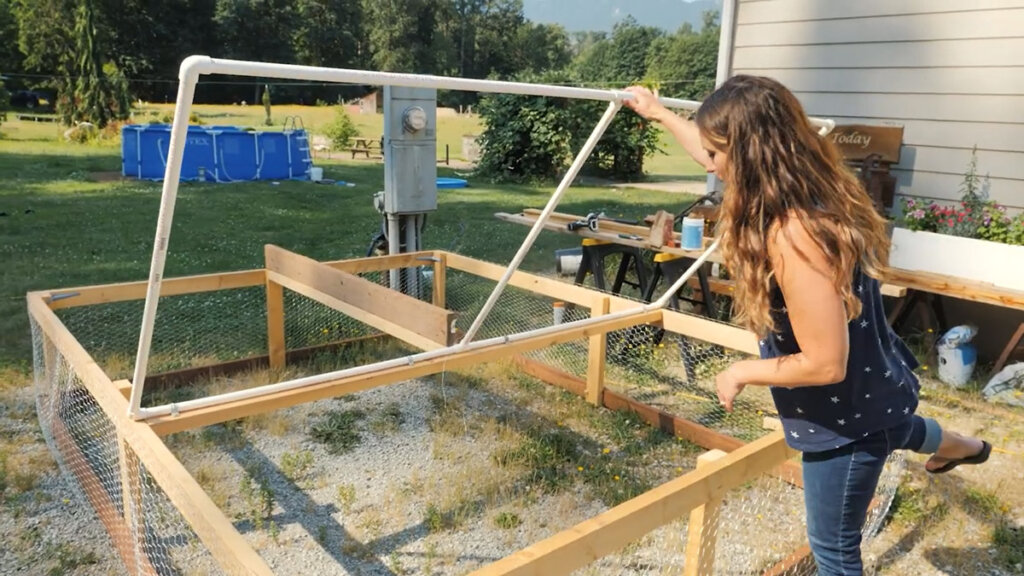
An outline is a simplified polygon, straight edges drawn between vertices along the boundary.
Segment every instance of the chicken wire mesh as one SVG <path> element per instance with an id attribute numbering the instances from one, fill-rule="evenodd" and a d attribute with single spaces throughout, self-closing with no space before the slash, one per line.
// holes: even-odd
<path id="1" fill-rule="evenodd" d="M 607 334 L 605 388 L 625 395 L 677 417 L 703 425 L 716 432 L 748 442 L 768 433 L 766 418 L 774 416 L 774 404 L 766 387 L 750 387 L 736 400 L 734 412 L 726 412 L 717 399 L 715 378 L 723 369 L 749 355 L 687 336 L 648 326 L 637 326 Z M 805 542 L 802 489 L 778 478 L 764 475 L 731 492 L 718 508 L 719 519 L 700 540 L 713 549 L 702 552 L 714 559 L 714 574 L 815 574 L 813 562 L 788 563 Z M 683 519 L 649 534 L 625 549 L 577 572 L 581 574 L 679 574 L 686 559 L 687 521 Z M 505 290 L 479 332 L 478 339 L 516 333 L 589 317 L 593 310 L 510 286 Z M 456 324 L 467 325 L 476 315 L 496 282 L 450 269 L 447 280 L 448 307 L 467 319 Z M 584 380 L 587 372 L 589 340 L 580 339 L 523 354 L 529 358 Z M 868 539 L 881 527 L 898 485 L 905 461 L 897 452 L 887 463 L 863 532 Z M 686 315 L 708 307 L 693 304 L 693 289 L 684 286 L 681 299 L 672 298 L 670 308 Z M 700 316 L 710 322 L 720 322 L 718 315 L 728 316 L 729 299 L 716 295 L 712 305 L 716 317 Z M 643 304 L 636 287 L 615 295 Z M 653 292 L 656 300 L 669 285 L 666 281 Z"/>
<path id="2" fill-rule="evenodd" d="M 606 360 L 606 388 L 746 442 L 766 434 L 763 417 L 773 413 L 770 396 L 749 389 L 738 399 L 736 412 L 726 413 L 717 402 L 713 381 L 718 372 L 743 355 L 725 348 L 649 326 L 638 326 L 609 333 Z M 157 320 L 150 374 L 266 354 L 266 304 L 262 286 L 163 298 Z M 775 478 L 763 476 L 730 493 L 720 507 L 720 521 L 712 531 L 716 574 L 760 573 L 792 554 L 803 542 L 802 490 Z M 107 304 L 61 310 L 60 317 L 113 378 L 130 376 L 142 301 Z M 590 317 L 593 309 L 511 286 L 506 288 L 476 336 L 477 340 L 513 334 Z M 287 350 L 324 346 L 381 333 L 297 293 L 285 290 L 285 329 Z M 650 534 L 579 573 L 663 574 L 678 573 L 686 558 L 687 522 L 685 517 Z M 169 507 L 168 517 L 180 522 L 146 524 L 144 535 L 157 529 L 163 536 L 143 539 L 134 546 L 158 547 L 153 557 L 166 558 L 170 573 L 191 561 L 196 541 L 178 514 L 143 472 L 139 490 L 141 501 L 157 501 L 156 508 Z M 495 286 L 495 281 L 450 268 L 446 274 L 446 307 L 458 314 L 455 326 L 459 337 L 475 318 Z M 582 338 L 522 354 L 526 359 L 556 368 L 582 381 L 587 374 L 589 340 Z M 879 505 L 865 530 L 870 534 L 880 524 L 899 478 L 891 464 L 879 488 Z M 310 373 L 346 367 L 372 359 L 340 356 L 304 367 Z M 769 542 L 752 541 L 744 527 L 763 522 Z M 109 463 L 104 477 L 117 478 L 117 453 L 108 453 L 99 461 Z M 253 379 L 219 381 L 216 392 L 253 384 Z M 430 300 L 429 274 L 421 274 L 420 299 Z M 384 286 L 389 284 L 387 271 L 361 275 Z M 399 358 L 412 350 L 394 346 L 385 355 Z M 120 500 L 118 481 L 110 487 L 115 507 Z M 205 570 L 203 561 L 196 561 L 196 570 Z M 69 403 L 50 399 L 61 406 Z M 630 294 L 639 305 L 638 294 Z"/>
<path id="3" fill-rule="evenodd" d="M 92 509 L 105 528 L 113 549 L 117 550 L 129 574 L 151 575 L 221 574 L 210 553 L 199 540 L 189 525 L 142 465 L 130 447 L 120 444 L 115 428 L 85 386 L 74 368 L 48 339 L 33 318 L 32 324 L 33 352 L 38 416 L 42 432 L 52 453 L 82 502 Z"/>

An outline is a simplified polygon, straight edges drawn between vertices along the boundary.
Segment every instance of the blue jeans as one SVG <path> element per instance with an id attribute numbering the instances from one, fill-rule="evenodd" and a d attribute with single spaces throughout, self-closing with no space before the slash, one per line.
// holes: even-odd
<path id="1" fill-rule="evenodd" d="M 808 539 L 821 576 L 860 576 L 863 572 L 861 553 L 861 531 L 881 473 L 887 458 L 893 451 L 903 449 L 924 453 L 935 453 L 941 440 L 941 430 L 936 422 L 913 414 L 898 426 L 878 431 L 837 449 L 803 454 L 803 476 Z"/>

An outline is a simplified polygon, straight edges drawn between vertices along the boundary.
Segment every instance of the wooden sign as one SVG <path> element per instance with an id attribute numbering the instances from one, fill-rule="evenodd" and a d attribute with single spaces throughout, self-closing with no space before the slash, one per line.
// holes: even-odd
<path id="1" fill-rule="evenodd" d="M 900 126 L 884 126 L 858 125 L 837 125 L 829 136 L 838 146 L 845 159 L 849 161 L 863 160 L 873 154 L 879 155 L 881 161 L 894 164 L 899 162 L 904 128 Z"/>

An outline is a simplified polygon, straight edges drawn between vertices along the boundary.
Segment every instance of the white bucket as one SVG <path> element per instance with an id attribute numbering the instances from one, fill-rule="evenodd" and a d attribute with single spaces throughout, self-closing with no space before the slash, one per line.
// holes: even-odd
<path id="1" fill-rule="evenodd" d="M 560 275 L 576 275 L 582 260 L 582 248 L 577 247 L 568 249 L 555 250 L 556 269 L 556 273 Z"/>
<path id="2" fill-rule="evenodd" d="M 938 376 L 941 381 L 955 388 L 962 388 L 969 382 L 976 366 L 977 354 L 973 344 L 963 344 L 958 346 L 941 346 L 937 347 L 938 365 Z"/>
<path id="3" fill-rule="evenodd" d="M 323 179 L 323 167 L 310 167 L 310 181 L 317 182 Z"/>

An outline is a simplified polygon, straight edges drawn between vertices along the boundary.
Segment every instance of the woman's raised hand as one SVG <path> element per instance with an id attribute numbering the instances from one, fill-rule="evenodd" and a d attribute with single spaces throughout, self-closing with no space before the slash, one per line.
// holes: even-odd
<path id="1" fill-rule="evenodd" d="M 633 94 L 635 98 L 624 100 L 624 105 L 628 107 L 644 118 L 655 121 L 661 121 L 666 115 L 671 113 L 657 98 L 649 89 L 641 86 L 632 86 L 624 90 Z"/>

